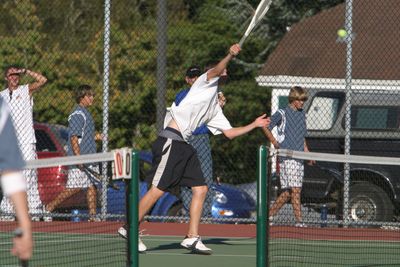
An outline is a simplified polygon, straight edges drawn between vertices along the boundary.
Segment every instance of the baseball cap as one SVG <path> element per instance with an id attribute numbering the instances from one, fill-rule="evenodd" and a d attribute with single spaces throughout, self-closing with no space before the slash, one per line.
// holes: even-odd
<path id="1" fill-rule="evenodd" d="M 188 68 L 186 72 L 186 76 L 190 78 L 192 78 L 197 77 L 201 75 L 201 71 L 199 67 L 197 66 L 192 66 Z"/>

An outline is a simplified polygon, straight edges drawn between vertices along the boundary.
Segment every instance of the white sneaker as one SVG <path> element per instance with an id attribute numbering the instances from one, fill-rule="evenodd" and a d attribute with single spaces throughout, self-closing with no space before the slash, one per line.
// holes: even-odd
<path id="1" fill-rule="evenodd" d="M 31 216 L 31 221 L 34 222 L 39 222 L 40 221 L 40 217 L 38 216 Z"/>
<path id="2" fill-rule="evenodd" d="M 298 221 L 295 225 L 295 227 L 305 228 L 308 226 L 306 224 L 299 222 Z"/>
<path id="3" fill-rule="evenodd" d="M 201 240 L 200 236 L 194 237 L 190 237 L 186 236 L 184 240 L 181 242 L 181 246 L 187 249 L 192 251 L 194 253 L 207 255 L 211 255 L 212 254 L 212 250 L 204 245 L 202 241 Z"/>
<path id="4" fill-rule="evenodd" d="M 0 221 L 15 221 L 15 217 L 11 215 L 1 215 L 0 217 Z"/>
<path id="5" fill-rule="evenodd" d="M 142 242 L 141 238 L 139 236 L 138 241 L 138 251 L 141 252 L 145 252 L 147 249 L 146 245 Z"/>
<path id="6" fill-rule="evenodd" d="M 88 220 L 88 222 L 101 222 L 101 218 L 95 215 L 94 216 L 90 216 Z"/>
<path id="7" fill-rule="evenodd" d="M 270 216 L 268 222 L 269 220 L 269 225 L 272 226 L 274 225 L 273 219 L 274 220 L 273 216 Z"/>
<path id="8" fill-rule="evenodd" d="M 43 221 L 46 222 L 52 222 L 51 212 L 46 209 L 45 205 L 44 204 L 42 209 L 43 215 Z"/>
<path id="9" fill-rule="evenodd" d="M 120 227 L 117 232 L 122 238 L 127 239 L 128 237 L 128 233 L 125 225 L 121 227 Z"/>
<path id="10" fill-rule="evenodd" d="M 118 233 L 122 238 L 127 239 L 128 237 L 128 233 L 126 224 L 118 229 Z M 138 251 L 141 252 L 145 252 L 147 249 L 146 245 L 142 242 L 141 238 L 139 236 L 138 243 Z"/>

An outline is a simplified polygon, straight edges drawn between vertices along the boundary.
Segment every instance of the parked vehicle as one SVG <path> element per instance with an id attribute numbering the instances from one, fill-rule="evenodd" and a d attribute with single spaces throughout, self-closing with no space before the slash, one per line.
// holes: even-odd
<path id="1" fill-rule="evenodd" d="M 221 183 L 216 183 L 211 186 L 214 190 L 215 194 L 212 205 L 212 217 L 220 219 L 223 218 L 250 218 L 255 217 L 255 202 L 246 192 L 232 185 Z M 177 216 L 181 215 L 183 206 L 181 200 L 174 195 L 166 192 L 155 205 L 150 212 L 149 215 L 154 216 Z M 125 188 L 123 182 L 118 182 L 117 184 L 120 188 L 120 190 L 109 189 L 109 194 L 108 199 L 112 202 L 108 204 L 109 209 L 108 212 L 114 214 L 125 214 L 125 200 L 124 196 Z M 151 153 L 143 151 L 139 153 L 141 163 L 140 164 L 141 171 L 145 170 L 148 169 L 152 159 Z M 141 180 L 139 185 L 140 189 L 140 198 L 147 192 L 148 187 L 147 183 L 142 182 L 144 173 L 141 172 Z"/>
<path id="2" fill-rule="evenodd" d="M 352 91 L 351 104 L 351 155 L 358 155 L 400 157 L 400 137 L 399 133 L 400 111 L 398 104 L 400 100 L 400 94 L 395 91 L 384 90 L 376 91 L 359 89 Z M 350 171 L 349 218 L 353 221 L 392 221 L 394 217 L 400 213 L 400 167 L 396 166 L 351 164 Z M 304 106 L 307 116 L 307 126 L 308 130 L 307 143 L 311 151 L 316 152 L 344 154 L 345 142 L 345 94 L 344 90 L 308 89 L 309 99 Z M 326 204 L 330 208 L 329 212 L 339 218 L 343 218 L 343 163 L 336 163 L 320 162 L 316 165 L 312 166 L 305 164 L 305 174 L 302 192 L 302 203 L 312 207 L 318 211 L 322 204 Z M 278 107 L 275 103 L 285 103 L 284 99 L 289 91 L 274 90 L 272 99 L 275 104 L 275 111 Z"/>
<path id="3" fill-rule="evenodd" d="M 60 125 L 34 122 L 34 127 L 36 139 L 36 145 L 37 157 L 40 159 L 57 157 L 61 157 L 65 156 L 68 133 L 67 127 Z M 53 199 L 65 188 L 65 184 L 67 180 L 67 167 L 63 166 L 57 166 L 59 167 L 41 168 L 37 169 L 38 179 L 38 189 L 42 203 L 47 204 Z M 61 206 L 68 206 L 72 200 L 68 200 Z"/>
<path id="4" fill-rule="evenodd" d="M 212 185 L 215 192 L 215 196 L 213 200 L 212 211 L 213 218 L 251 218 L 255 213 L 255 203 L 248 194 L 232 185 L 220 183 Z M 61 125 L 55 125 L 35 122 L 34 126 L 37 142 L 36 143 L 38 159 L 56 157 L 61 157 L 66 155 L 65 151 L 68 137 L 68 131 L 66 127 Z M 43 168 L 38 169 L 39 194 L 43 203 L 46 204 L 55 198 L 65 187 L 67 179 L 67 167 L 63 166 L 57 166 L 59 167 Z M 157 202 L 148 215 L 157 216 L 173 216 L 180 215 L 182 210 L 182 203 L 177 197 L 169 193 L 165 193 Z M 107 188 L 107 212 L 111 214 L 125 214 L 125 183 L 122 181 L 116 181 L 119 191 L 111 188 Z M 59 205 L 58 210 L 67 212 L 73 209 L 86 209 L 87 206 L 85 192 L 81 192 Z M 140 161 L 141 179 L 143 179 L 144 171 L 149 168 L 152 158 L 151 153 L 143 151 L 139 153 L 140 157 Z M 141 180 L 139 185 L 141 198 L 146 193 L 149 185 Z"/>

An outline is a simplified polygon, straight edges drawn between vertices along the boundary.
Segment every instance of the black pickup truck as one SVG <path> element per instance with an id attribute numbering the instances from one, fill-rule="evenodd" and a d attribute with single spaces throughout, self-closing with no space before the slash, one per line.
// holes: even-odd
<path id="1" fill-rule="evenodd" d="M 359 155 L 394 157 L 400 158 L 400 93 L 394 90 L 358 90 L 351 93 L 351 131 L 350 154 Z M 349 210 L 348 214 L 351 221 L 392 221 L 399 215 L 400 207 L 400 166 L 390 165 L 350 164 Z M 307 124 L 308 132 L 306 138 L 310 151 L 315 152 L 344 154 L 346 133 L 345 128 L 346 95 L 344 90 L 317 90 L 309 89 L 309 99 L 304 106 L 307 116 Z M 343 163 L 330 163 L 321 161 L 312 166 L 305 164 L 305 173 L 302 194 L 302 204 L 312 207 L 317 210 L 325 203 L 329 208 L 329 212 L 336 214 L 338 218 L 343 218 L 343 192 L 344 186 Z"/>

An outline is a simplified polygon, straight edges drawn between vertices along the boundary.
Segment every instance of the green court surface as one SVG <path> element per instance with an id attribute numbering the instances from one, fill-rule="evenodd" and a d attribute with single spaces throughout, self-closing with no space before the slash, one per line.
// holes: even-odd
<path id="1" fill-rule="evenodd" d="M 269 266 L 274 267 L 294 266 L 299 267 L 310 267 L 333 266 L 338 267 L 342 266 L 355 267 L 367 267 L 400 266 L 400 242 L 386 241 L 362 241 L 332 240 L 328 241 L 324 240 L 309 240 L 287 239 L 272 239 L 269 244 Z"/>
<path id="2" fill-rule="evenodd" d="M 34 256 L 30 262 L 29 266 L 45 267 L 50 266 L 126 266 L 126 242 L 122 239 L 115 235 L 101 234 L 90 235 L 84 234 L 35 233 L 35 251 Z M 158 266 L 188 266 L 192 267 L 217 266 L 228 266 L 232 267 L 247 266 L 256 266 L 256 240 L 251 238 L 219 238 L 207 237 L 203 238 L 204 243 L 208 246 L 213 249 L 213 255 L 209 256 L 191 254 L 189 250 L 179 247 L 183 237 L 167 236 L 144 236 L 142 239 L 149 249 L 145 254 L 140 254 L 139 259 L 139 266 L 143 267 Z M 18 266 L 16 259 L 9 254 L 9 249 L 11 246 L 11 235 L 3 233 L 0 236 L 0 266 Z"/>
<path id="3" fill-rule="evenodd" d="M 182 237 L 146 237 L 142 239 L 148 247 L 148 250 L 146 254 L 141 254 L 139 259 L 140 265 L 148 267 L 153 266 L 187 266 L 194 267 L 217 266 L 228 266 L 232 267 L 241 266 L 256 266 L 256 239 L 238 238 L 215 238 L 207 237 L 202 239 L 204 243 L 213 250 L 213 255 L 209 256 L 192 254 L 187 250 L 180 248 L 180 242 L 182 241 Z"/>
<path id="4" fill-rule="evenodd" d="M 345 240 L 369 230 L 340 230 L 340 239 L 333 240 L 334 234 L 333 230 L 283 228 L 277 228 L 271 233 L 274 237 L 268 242 L 268 251 L 269 267 L 317 267 L 324 266 L 345 267 L 400 266 L 400 240 L 397 239 L 398 233 L 386 232 L 386 240 L 378 239 L 384 236 L 381 231 L 370 232 L 368 237 L 374 240 Z M 126 260 L 127 242 L 115 234 L 63 233 L 37 233 L 35 235 L 35 252 L 29 266 L 43 267 L 52 266 L 62 267 L 67 266 L 126 266 Z M 216 237 L 204 237 L 203 240 L 206 245 L 213 249 L 213 255 L 209 256 L 192 254 L 179 246 L 183 236 L 146 235 L 142 239 L 149 249 L 146 253 L 139 256 L 139 267 L 161 266 L 165 267 L 174 266 L 204 267 L 215 266 L 220 267 L 227 266 L 231 267 L 256 266 L 256 239 L 238 237 L 234 238 Z M 0 236 L 0 266 L 5 267 L 18 266 L 17 260 L 8 253 L 11 246 L 11 234 L 2 232 Z M 297 237 L 281 238 L 276 235 L 298 235 Z M 316 236 L 320 236 L 320 240 L 312 239 Z"/>

